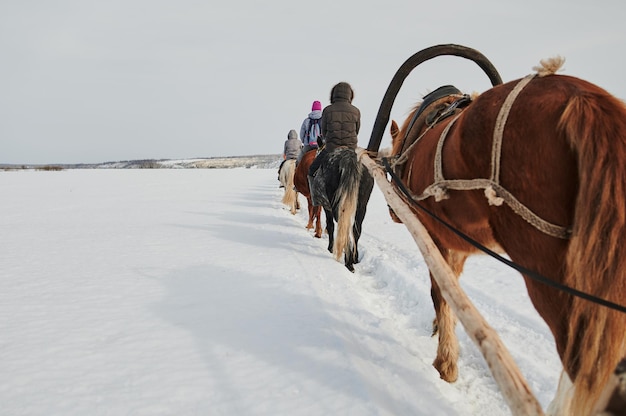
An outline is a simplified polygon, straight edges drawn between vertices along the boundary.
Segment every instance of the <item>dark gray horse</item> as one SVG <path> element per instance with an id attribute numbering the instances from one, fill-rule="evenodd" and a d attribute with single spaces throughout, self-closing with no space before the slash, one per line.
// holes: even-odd
<path id="1" fill-rule="evenodd" d="M 310 179 L 311 194 L 314 205 L 321 205 L 325 211 L 326 219 L 326 227 L 329 238 L 328 250 L 339 260 L 343 252 L 345 261 L 345 266 L 354 273 L 354 264 L 359 262 L 358 243 L 367 206 L 374 184 L 374 180 L 365 167 L 360 163 L 354 150 L 346 148 L 339 148 L 327 154 L 315 176 Z M 335 221 L 337 223 L 337 235 L 335 239 L 334 232 Z"/>

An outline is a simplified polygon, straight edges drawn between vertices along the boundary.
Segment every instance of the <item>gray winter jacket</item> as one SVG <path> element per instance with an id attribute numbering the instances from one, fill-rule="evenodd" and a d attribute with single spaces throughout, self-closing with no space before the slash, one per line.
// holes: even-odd
<path id="1" fill-rule="evenodd" d="M 288 139 L 285 141 L 283 155 L 285 156 L 285 160 L 296 159 L 300 152 L 302 146 L 302 142 L 298 138 L 297 132 L 293 129 L 288 132 Z"/>

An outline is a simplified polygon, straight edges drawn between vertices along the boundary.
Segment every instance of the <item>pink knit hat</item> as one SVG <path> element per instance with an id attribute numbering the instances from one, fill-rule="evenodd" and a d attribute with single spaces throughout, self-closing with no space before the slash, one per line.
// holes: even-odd
<path id="1" fill-rule="evenodd" d="M 312 111 L 321 110 L 322 110 L 322 106 L 320 101 L 314 101 L 312 105 Z"/>

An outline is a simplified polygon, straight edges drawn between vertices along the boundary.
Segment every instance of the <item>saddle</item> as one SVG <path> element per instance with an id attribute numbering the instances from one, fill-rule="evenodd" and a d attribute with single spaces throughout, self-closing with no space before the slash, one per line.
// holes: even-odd
<path id="1" fill-rule="evenodd" d="M 451 85 L 446 85 L 436 89 L 425 96 L 420 106 L 411 119 L 405 134 L 402 147 L 398 155 L 403 155 L 421 136 L 416 134 L 411 136 L 411 132 L 415 127 L 419 130 L 425 126 L 431 128 L 441 121 L 458 113 L 472 102 L 471 98 L 468 94 L 463 94 L 455 87 Z"/>

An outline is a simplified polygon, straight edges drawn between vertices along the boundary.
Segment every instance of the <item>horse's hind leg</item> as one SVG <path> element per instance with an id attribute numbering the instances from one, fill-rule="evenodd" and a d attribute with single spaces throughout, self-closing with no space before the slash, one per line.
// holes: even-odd
<path id="1" fill-rule="evenodd" d="M 617 416 L 626 415 L 626 356 L 618 365 L 605 388 L 599 398 L 591 414 L 596 415 Z M 563 371 L 560 378 L 556 395 L 548 407 L 546 414 L 548 416 L 554 416 L 569 415 L 573 413 L 571 407 L 571 401 L 576 392 L 571 380 L 565 371 Z"/>
<path id="2" fill-rule="evenodd" d="M 361 230 L 361 224 L 363 217 L 359 220 L 357 211 L 357 217 L 354 224 L 352 228 L 353 241 L 354 245 L 350 244 L 350 248 L 347 250 L 345 250 L 344 257 L 344 263 L 347 268 L 352 272 L 354 272 L 354 264 L 357 264 L 359 261 L 358 246 L 358 241 L 360 236 Z"/>
<path id="3" fill-rule="evenodd" d="M 614 415 L 626 415 L 626 356 L 620 362 L 611 377 L 609 382 L 604 389 L 599 401 L 597 407 L 594 411 L 599 414 Z"/>
<path id="4" fill-rule="evenodd" d="M 353 236 L 353 241 L 349 243 L 347 248 L 344 251 L 344 264 L 347 269 L 351 272 L 355 272 L 354 264 L 358 263 L 358 248 L 357 250 L 358 237 L 357 233 L 360 233 L 360 229 L 354 224 L 351 228 L 352 238 Z"/>
<path id="5" fill-rule="evenodd" d="M 315 213 L 317 211 L 318 207 L 313 206 L 310 196 L 307 197 L 308 207 L 308 222 L 306 226 L 306 229 L 310 229 L 314 227 L 314 223 Z"/>
<path id="6" fill-rule="evenodd" d="M 456 381 L 458 374 L 457 364 L 459 353 L 459 346 L 455 331 L 456 318 L 450 307 L 441 295 L 440 290 L 431 275 L 431 280 L 432 284 L 431 293 L 436 314 L 435 320 L 433 324 L 433 335 L 438 334 L 438 342 L 437 355 L 433 363 L 443 380 L 450 382 Z"/>
<path id="7" fill-rule="evenodd" d="M 455 333 L 456 317 L 449 305 L 443 297 L 438 286 L 433 278 L 431 273 L 431 295 L 436 314 L 435 320 L 433 324 L 433 335 L 438 334 L 438 344 L 437 355 L 432 365 L 438 370 L 442 379 L 449 382 L 455 382 L 458 376 L 458 369 L 457 364 L 459 353 L 459 344 Z M 457 278 L 461 274 L 467 255 L 462 253 L 450 250 L 442 250 L 442 254 L 445 253 L 446 260 Z"/>
<path id="8" fill-rule="evenodd" d="M 367 205 L 373 188 L 374 182 L 373 178 L 368 174 L 362 177 L 359 192 L 359 196 L 353 229 L 354 243 L 355 244 L 354 251 L 353 263 L 359 263 L 359 257 L 358 244 L 362 231 L 362 226 L 366 213 Z"/>
<path id="9" fill-rule="evenodd" d="M 314 237 L 319 238 L 323 237 L 322 236 L 321 214 L 322 209 L 318 206 L 319 207 L 313 207 L 314 213 L 313 211 L 313 215 L 315 222 L 315 228 Z"/>
<path id="10" fill-rule="evenodd" d="M 324 209 L 324 210 L 326 218 L 326 229 L 328 234 L 329 242 L 328 247 L 328 251 L 333 254 L 334 238 L 334 220 L 333 213 L 332 211 L 325 208 Z"/>

